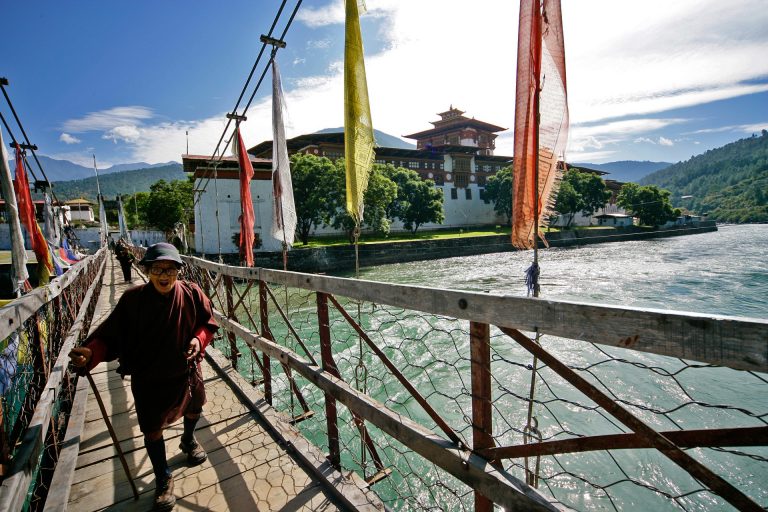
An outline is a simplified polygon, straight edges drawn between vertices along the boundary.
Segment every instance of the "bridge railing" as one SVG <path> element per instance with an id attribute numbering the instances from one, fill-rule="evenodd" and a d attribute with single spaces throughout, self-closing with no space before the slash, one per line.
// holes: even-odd
<path id="1" fill-rule="evenodd" d="M 41 510 L 50 489 L 50 483 L 62 444 L 74 393 L 74 380 L 67 370 L 69 350 L 87 333 L 98 296 L 107 252 L 103 249 L 72 266 L 65 274 L 51 281 L 49 285 L 38 288 L 0 309 L 0 388 L 2 411 L 0 418 L 0 467 L 2 482 L 0 486 L 0 510 Z"/>
<path id="2" fill-rule="evenodd" d="M 768 321 L 763 320 L 585 304 L 400 285 L 254 268 L 233 267 L 188 257 L 185 277 L 198 282 L 213 300 L 224 333 L 215 346 L 227 354 L 234 367 L 263 392 L 266 400 L 291 418 L 306 437 L 327 452 L 330 461 L 340 469 L 355 471 L 371 484 L 385 503 L 396 509 L 492 510 L 492 502 L 511 510 L 544 510 L 571 508 L 582 510 L 679 509 L 724 509 L 759 510 L 768 504 L 768 490 L 752 483 L 768 479 L 768 402 L 763 397 L 768 396 Z"/>

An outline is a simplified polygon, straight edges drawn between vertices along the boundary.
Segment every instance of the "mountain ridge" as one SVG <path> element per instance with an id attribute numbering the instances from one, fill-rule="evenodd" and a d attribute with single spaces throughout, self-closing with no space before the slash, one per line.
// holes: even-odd
<path id="1" fill-rule="evenodd" d="M 622 160 L 620 161 L 608 162 L 599 164 L 589 163 L 574 163 L 569 165 L 577 168 L 582 166 L 601 171 L 608 172 L 607 178 L 621 182 L 638 182 L 647 175 L 665 168 L 674 164 L 667 162 L 639 161 L 633 160 Z"/>
<path id="2" fill-rule="evenodd" d="M 43 155 L 37 155 L 48 179 L 52 182 L 60 182 L 83 179 L 95 176 L 93 167 L 83 166 L 67 160 L 56 159 Z M 105 168 L 98 168 L 99 176 L 135 170 L 157 168 L 180 163 L 171 161 L 163 163 L 151 164 L 144 162 L 140 162 L 116 164 Z M 28 156 L 27 159 L 31 167 L 31 171 L 40 179 L 44 179 L 33 157 Z M 13 160 L 9 160 L 10 169 L 15 169 L 15 164 Z"/>
<path id="3" fill-rule="evenodd" d="M 762 135 L 745 138 L 711 150 L 648 175 L 641 180 L 640 185 L 655 185 L 670 190 L 674 201 L 692 211 L 709 214 L 710 219 L 725 222 L 768 222 L 768 130 L 762 130 Z"/>

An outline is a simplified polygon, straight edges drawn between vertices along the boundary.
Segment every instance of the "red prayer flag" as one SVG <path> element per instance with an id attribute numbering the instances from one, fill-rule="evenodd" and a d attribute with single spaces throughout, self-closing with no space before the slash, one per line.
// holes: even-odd
<path id="1" fill-rule="evenodd" d="M 515 120 L 512 213 L 512 244 L 519 248 L 534 248 L 536 235 L 546 242 L 539 228 L 552 210 L 559 182 L 558 158 L 562 157 L 567 142 L 568 124 L 567 94 L 561 9 L 559 0 L 521 0 L 519 25 Z M 535 169 L 538 157 L 538 177 Z M 538 127 L 536 121 L 537 113 L 539 117 Z"/>
<path id="2" fill-rule="evenodd" d="M 254 229 L 255 218 L 251 196 L 250 185 L 254 172 L 250 159 L 245 147 L 238 126 L 237 133 L 237 148 L 240 170 L 240 196 L 242 212 L 240 219 L 240 252 L 247 266 L 251 267 L 254 263 L 253 257 Z"/>
<path id="3" fill-rule="evenodd" d="M 53 272 L 53 267 L 48 246 L 40 228 L 36 221 L 34 205 L 31 196 L 28 180 L 23 162 L 23 157 L 20 147 L 16 143 L 15 154 L 16 173 L 14 182 L 14 186 L 17 198 L 18 209 L 21 222 L 25 227 L 29 235 L 33 251 L 35 252 L 38 262 L 42 262 L 49 271 Z"/>

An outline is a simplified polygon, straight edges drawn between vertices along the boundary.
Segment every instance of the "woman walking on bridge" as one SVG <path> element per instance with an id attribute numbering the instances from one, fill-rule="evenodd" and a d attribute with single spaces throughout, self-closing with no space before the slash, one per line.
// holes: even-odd
<path id="1" fill-rule="evenodd" d="M 183 416 L 184 428 L 180 446 L 190 465 L 201 464 L 207 459 L 206 453 L 194 437 L 194 431 L 206 399 L 200 364 L 205 348 L 218 328 L 213 316 L 211 302 L 196 284 L 177 280 L 177 274 L 183 263 L 176 248 L 167 242 L 150 246 L 141 262 L 150 279 L 149 283 L 126 290 L 111 314 L 86 340 L 82 347 L 73 349 L 70 355 L 75 366 L 90 370 L 103 361 L 119 360 L 118 372 L 123 376 L 131 374 L 131 387 L 140 428 L 156 479 L 155 510 L 171 510 L 177 501 L 173 493 L 173 475 L 167 462 L 163 430 Z"/>

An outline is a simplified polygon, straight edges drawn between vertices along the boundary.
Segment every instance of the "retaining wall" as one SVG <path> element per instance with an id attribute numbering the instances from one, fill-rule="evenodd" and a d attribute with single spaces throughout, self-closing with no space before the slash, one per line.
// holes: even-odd
<path id="1" fill-rule="evenodd" d="M 358 246 L 360 266 L 368 266 L 424 260 L 428 260 L 517 250 L 511 246 L 509 235 L 492 235 L 479 237 L 461 237 L 448 239 L 374 243 L 362 244 Z M 628 227 L 562 231 L 545 234 L 551 247 L 566 247 L 592 244 L 688 235 L 706 232 L 717 231 L 716 222 L 704 221 L 697 224 L 656 229 L 633 226 Z M 352 244 L 318 248 L 295 248 L 288 253 L 288 270 L 308 272 L 331 272 L 354 269 L 355 263 L 355 250 Z M 278 269 L 282 269 L 282 252 L 258 252 L 254 254 L 255 266 Z M 239 257 L 235 254 L 222 255 L 225 263 L 237 265 Z M 217 255 L 206 255 L 207 259 L 215 260 Z"/>

